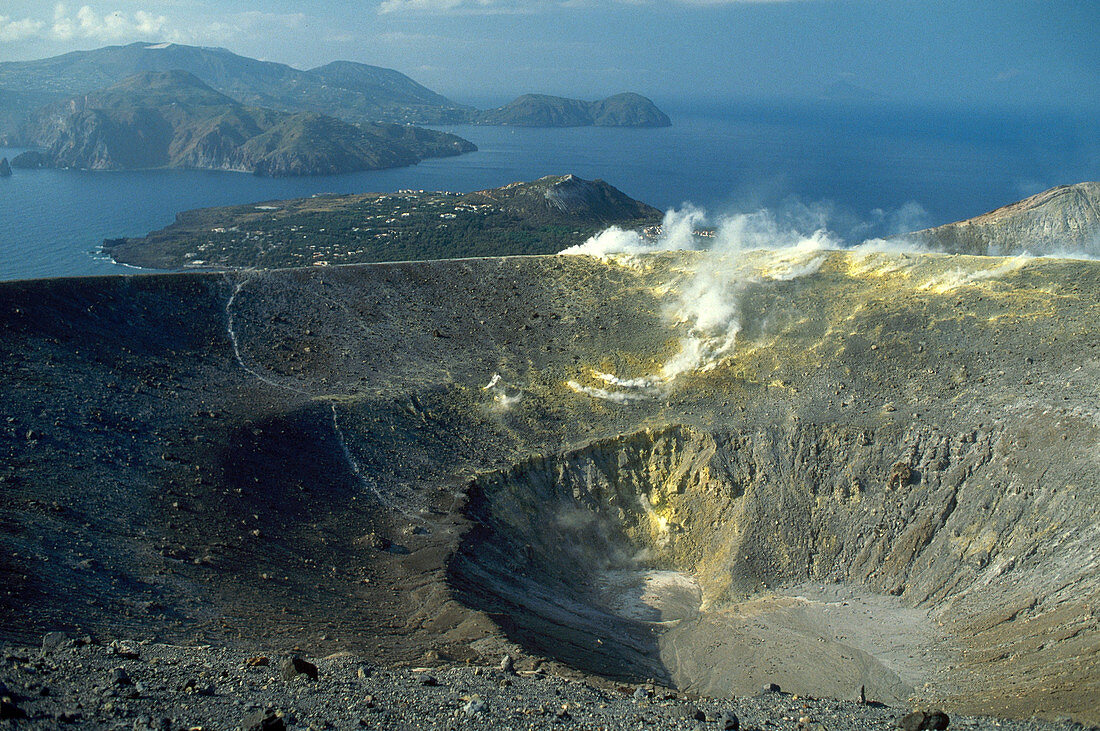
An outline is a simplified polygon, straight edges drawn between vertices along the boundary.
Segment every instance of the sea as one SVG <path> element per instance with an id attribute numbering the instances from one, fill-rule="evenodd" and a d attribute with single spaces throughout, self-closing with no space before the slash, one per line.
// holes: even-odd
<path id="1" fill-rule="evenodd" d="M 971 217 L 1060 184 L 1100 179 L 1100 118 L 1094 113 L 1044 110 L 975 110 L 832 102 L 792 103 L 753 103 L 713 108 L 668 109 L 674 125 L 659 129 L 580 128 L 544 129 L 473 126 L 441 127 L 476 143 L 479 151 L 456 157 L 427 160 L 411 167 L 340 175 L 273 179 L 238 173 L 172 170 L 134 171 L 15 170 L 13 176 L 0 179 L 0 280 L 134 273 L 134 269 L 115 264 L 100 251 L 103 239 L 142 235 L 170 224 L 178 211 L 337 193 L 385 192 L 407 189 L 467 192 L 564 173 L 607 181 L 627 194 L 663 210 L 693 206 L 705 211 L 710 219 L 768 209 L 780 222 L 809 231 L 824 228 L 849 244 Z M 0 156 L 12 157 L 21 150 L 0 148 Z"/>

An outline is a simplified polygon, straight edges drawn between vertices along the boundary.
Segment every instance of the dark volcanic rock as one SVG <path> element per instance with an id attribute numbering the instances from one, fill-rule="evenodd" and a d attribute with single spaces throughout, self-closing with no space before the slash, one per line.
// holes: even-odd
<path id="1" fill-rule="evenodd" d="M 257 711 L 244 717 L 240 724 L 241 731 L 285 731 L 286 725 L 282 717 L 273 712 L 261 711 Z"/>
<path id="2" fill-rule="evenodd" d="M 307 676 L 310 680 L 315 681 L 318 679 L 318 670 L 316 665 L 297 656 L 293 656 L 286 659 L 281 665 L 281 672 L 284 679 L 291 680 L 301 675 Z"/>
<path id="3" fill-rule="evenodd" d="M 941 711 L 923 712 L 918 711 L 906 715 L 898 720 L 898 727 L 904 731 L 943 731 L 949 727 L 949 717 Z"/>
<path id="4" fill-rule="evenodd" d="M 36 169 L 50 166 L 50 159 L 44 152 L 37 150 L 28 150 L 14 157 L 11 162 L 11 166 L 15 168 L 28 169 Z"/>

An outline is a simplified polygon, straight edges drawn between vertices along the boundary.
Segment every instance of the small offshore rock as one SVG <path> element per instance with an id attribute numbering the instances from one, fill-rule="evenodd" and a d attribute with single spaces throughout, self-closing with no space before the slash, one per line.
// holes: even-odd
<path id="1" fill-rule="evenodd" d="M 486 712 L 488 708 L 488 704 L 481 698 L 475 695 L 469 699 L 463 707 L 463 712 L 468 716 L 474 716 L 478 714 Z"/>
<path id="2" fill-rule="evenodd" d="M 948 716 L 944 712 L 937 710 L 928 713 L 919 711 L 908 714 L 898 721 L 898 727 L 904 731 L 942 731 L 948 728 L 950 721 Z"/>
<path id="3" fill-rule="evenodd" d="M 505 654 L 502 659 L 500 665 L 500 670 L 505 673 L 514 673 L 514 660 L 510 654 Z"/>
<path id="4" fill-rule="evenodd" d="M 116 667 L 111 672 L 110 679 L 113 685 L 131 685 L 132 681 L 124 667 Z"/>
<path id="5" fill-rule="evenodd" d="M 285 660 L 281 666 L 282 677 L 287 680 L 292 680 L 301 675 L 306 675 L 310 680 L 315 681 L 318 679 L 318 670 L 316 665 L 297 656 L 293 656 Z"/>
<path id="6" fill-rule="evenodd" d="M 65 633 L 56 631 L 45 634 L 42 640 L 42 653 L 48 654 L 67 647 L 70 643 L 69 639 Z"/>
<path id="7" fill-rule="evenodd" d="M 740 726 L 739 718 L 731 712 L 724 712 L 718 719 L 718 727 L 727 731 L 738 731 Z"/>
<path id="8" fill-rule="evenodd" d="M 286 725 L 282 717 L 273 712 L 263 711 L 257 711 L 244 717 L 241 722 L 240 727 L 243 731 L 285 731 Z"/>

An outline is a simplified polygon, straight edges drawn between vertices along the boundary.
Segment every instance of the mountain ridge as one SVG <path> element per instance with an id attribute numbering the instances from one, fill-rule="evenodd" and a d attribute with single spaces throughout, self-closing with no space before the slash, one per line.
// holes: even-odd
<path id="1" fill-rule="evenodd" d="M 470 143 L 447 133 L 399 128 L 395 125 L 366 125 L 359 127 L 338 119 L 313 112 L 289 113 L 244 105 L 215 90 L 187 71 L 142 72 L 111 86 L 43 109 L 26 127 L 22 135 L 40 149 L 20 155 L 12 161 L 15 167 L 67 167 L 85 169 L 139 169 L 168 167 L 241 171 L 274 176 L 340 173 L 413 164 L 426 157 L 453 155 L 477 149 Z"/>
<path id="2" fill-rule="evenodd" d="M 89 51 L 77 51 L 45 59 L 0 62 L 0 138 L 17 143 L 19 127 L 36 107 L 112 85 L 138 72 L 180 70 L 190 72 L 212 88 L 246 105 L 265 107 L 286 112 L 317 112 L 358 124 L 379 121 L 410 124 L 518 124 L 535 127 L 530 118 L 498 122 L 480 121 L 488 116 L 505 114 L 500 109 L 483 111 L 451 100 L 395 70 L 351 61 L 336 61 L 304 71 L 281 63 L 252 59 L 224 49 L 168 43 L 155 44 L 140 42 L 122 46 L 109 46 Z M 621 94 L 596 102 L 577 102 L 593 108 L 592 121 L 603 126 L 656 126 L 668 117 L 641 95 Z M 538 95 L 560 106 L 565 98 Z"/>

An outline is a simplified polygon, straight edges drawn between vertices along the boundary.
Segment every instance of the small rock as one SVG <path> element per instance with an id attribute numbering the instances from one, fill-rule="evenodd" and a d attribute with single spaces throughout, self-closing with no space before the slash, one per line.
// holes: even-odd
<path id="1" fill-rule="evenodd" d="M 638 687 L 633 694 L 633 699 L 637 702 L 643 701 L 649 699 L 649 694 L 647 690 L 643 687 Z"/>
<path id="2" fill-rule="evenodd" d="M 514 661 L 510 654 L 505 654 L 502 659 L 500 665 L 500 670 L 505 673 L 514 673 Z"/>
<path id="3" fill-rule="evenodd" d="M 438 682 L 435 677 L 428 673 L 421 673 L 416 676 L 417 682 L 422 686 L 437 686 Z"/>
<path id="4" fill-rule="evenodd" d="M 60 712 L 55 715 L 55 720 L 61 723 L 70 724 L 78 722 L 82 719 L 82 715 L 80 712 L 70 711 Z"/>
<path id="5" fill-rule="evenodd" d="M 371 531 L 363 536 L 360 540 L 360 542 L 376 550 L 381 551 L 387 550 L 392 546 L 392 542 L 388 539 L 373 531 Z"/>
<path id="6" fill-rule="evenodd" d="M 760 694 L 764 695 L 781 693 L 781 687 L 777 684 L 773 683 L 769 683 L 764 685 L 761 689 Z"/>
<path id="7" fill-rule="evenodd" d="M 133 660 L 139 659 L 140 654 L 137 648 L 129 644 L 124 644 L 116 642 L 112 642 L 107 649 L 107 654 Z"/>
<path id="8" fill-rule="evenodd" d="M 50 632 L 45 634 L 42 640 L 42 652 L 45 654 L 51 653 L 64 648 L 70 644 L 69 638 L 62 632 Z"/>
<path id="9" fill-rule="evenodd" d="M 948 715 L 939 710 L 928 713 L 919 711 L 911 713 L 901 718 L 898 722 L 898 727 L 904 731 L 942 731 L 948 728 L 950 721 Z"/>
<path id="10" fill-rule="evenodd" d="M 866 697 L 865 686 L 861 685 L 859 690 L 858 701 L 859 705 L 866 705 L 867 701 Z"/>
<path id="11" fill-rule="evenodd" d="M 247 659 L 245 663 L 248 667 L 268 666 L 270 662 L 269 658 L 265 656 L 256 656 Z"/>
<path id="12" fill-rule="evenodd" d="M 282 717 L 275 713 L 261 710 L 245 716 L 242 720 L 240 725 L 241 731 L 285 731 L 286 725 Z"/>
<path id="13" fill-rule="evenodd" d="M 372 669 L 368 666 L 364 665 L 360 665 L 357 669 L 356 674 L 358 679 L 364 680 L 370 677 L 372 673 Z"/>
<path id="14" fill-rule="evenodd" d="M 110 679 L 113 685 L 131 685 L 132 681 L 124 667 L 117 667 L 111 671 Z"/>
<path id="15" fill-rule="evenodd" d="M 488 708 L 488 704 L 481 698 L 475 695 L 469 699 L 463 707 L 463 712 L 468 716 L 474 716 L 478 714 L 486 712 Z"/>
<path id="16" fill-rule="evenodd" d="M 731 712 L 724 712 L 718 719 L 718 727 L 727 731 L 739 731 L 739 720 L 737 716 Z"/>
<path id="17" fill-rule="evenodd" d="M 292 680 L 301 675 L 306 675 L 310 680 L 315 681 L 318 679 L 318 670 L 315 664 L 309 662 L 298 656 L 293 656 L 285 660 L 281 666 L 282 677 L 287 680 Z"/>
<path id="18" fill-rule="evenodd" d="M 699 708 L 693 705 L 680 705 L 673 708 L 670 713 L 671 718 L 682 720 L 693 720 L 701 722 L 706 721 L 706 714 L 702 712 Z"/>

